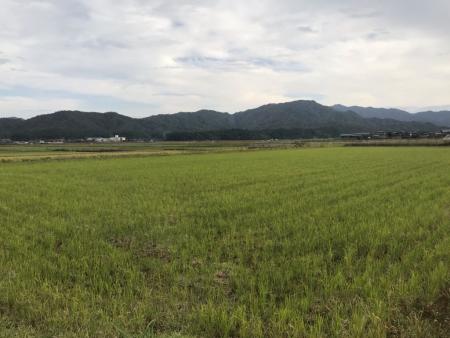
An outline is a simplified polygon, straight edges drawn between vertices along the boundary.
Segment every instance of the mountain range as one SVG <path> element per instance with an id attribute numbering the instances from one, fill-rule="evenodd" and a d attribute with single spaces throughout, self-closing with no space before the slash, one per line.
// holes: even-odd
<path id="1" fill-rule="evenodd" d="M 191 133 L 203 133 L 205 138 L 213 137 L 224 138 L 263 138 L 275 136 L 280 137 L 334 137 L 342 133 L 385 131 L 433 131 L 450 126 L 450 111 L 434 112 L 425 112 L 413 114 L 397 109 L 371 108 L 354 106 L 348 107 L 340 105 L 325 106 L 313 101 L 300 100 L 286 103 L 270 104 L 232 114 L 208 110 L 202 110 L 195 112 L 182 112 L 174 114 L 158 115 L 137 119 L 111 112 L 104 113 L 73 111 L 60 111 L 50 114 L 37 116 L 29 119 L 9 118 L 0 118 L 0 139 L 26 140 L 35 139 L 79 139 L 89 137 L 109 137 L 116 134 L 134 139 L 181 139 Z"/>
<path id="2" fill-rule="evenodd" d="M 428 122 L 432 123 L 438 126 L 443 126 L 450 127 L 450 111 L 426 111 L 415 113 L 410 113 L 406 111 L 398 109 L 392 108 L 377 108 L 369 107 L 351 106 L 336 105 L 332 106 L 335 110 L 342 111 L 351 111 L 355 112 L 361 116 L 365 118 L 380 118 L 384 119 L 388 118 L 393 119 L 400 121 L 405 121 Z"/>

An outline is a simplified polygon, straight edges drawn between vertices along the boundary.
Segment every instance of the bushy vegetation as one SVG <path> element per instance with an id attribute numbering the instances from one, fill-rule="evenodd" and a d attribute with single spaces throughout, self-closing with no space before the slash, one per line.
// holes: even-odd
<path id="1" fill-rule="evenodd" d="M 218 130 L 207 131 L 187 132 L 175 132 L 166 134 L 165 139 L 169 141 L 185 141 L 224 140 L 258 140 L 281 139 L 303 139 L 322 138 L 339 137 L 340 133 L 339 128 L 333 127 L 329 127 L 327 128 L 303 129 L 285 129 L 263 130 L 250 130 L 240 129 Z"/>
<path id="2" fill-rule="evenodd" d="M 0 164 L 0 336 L 126 337 L 444 337 L 449 333 L 450 251 L 450 150 L 446 148 L 325 148 L 137 158 L 94 159 Z"/>

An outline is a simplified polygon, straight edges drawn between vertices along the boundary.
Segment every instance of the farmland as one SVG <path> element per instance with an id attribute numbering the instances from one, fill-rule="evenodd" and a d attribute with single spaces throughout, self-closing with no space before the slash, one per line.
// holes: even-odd
<path id="1" fill-rule="evenodd" d="M 94 158 L 129 157 L 170 155 L 179 154 L 203 153 L 212 151 L 217 152 L 246 149 L 253 143 L 245 142 L 241 142 L 229 141 L 220 143 L 212 142 L 186 142 L 132 143 L 121 144 L 77 143 L 47 144 L 37 144 L 15 145 L 0 146 L 0 162 L 19 162 L 23 161 L 71 159 Z M 277 146 L 284 145 L 281 141 Z"/>
<path id="2" fill-rule="evenodd" d="M 76 159 L 80 147 L 58 152 L 47 147 L 0 148 L 2 158 L 30 159 L 37 156 L 47 161 L 5 161 L 0 164 L 0 337 L 414 337 L 445 337 L 450 329 L 450 147 L 313 147 L 246 151 L 238 144 L 202 152 L 198 146 L 181 149 L 174 145 L 127 151 L 129 156 Z M 72 159 L 54 161 L 54 153 L 70 154 Z M 154 151 L 156 156 L 133 156 Z"/>

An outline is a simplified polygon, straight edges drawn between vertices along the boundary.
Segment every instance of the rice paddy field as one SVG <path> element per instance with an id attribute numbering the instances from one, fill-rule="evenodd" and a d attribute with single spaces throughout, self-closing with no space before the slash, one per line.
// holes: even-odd
<path id="1" fill-rule="evenodd" d="M 64 160 L 6 161 L 0 164 L 0 337 L 449 337 L 450 328 L 450 147 L 312 147 L 306 148 L 219 152 L 211 150 L 193 154 L 175 153 L 169 156 L 134 156 L 107 158 L 75 158 Z M 24 156 L 19 149 L 0 150 L 12 156 Z M 27 147 L 27 157 L 36 155 Z"/>

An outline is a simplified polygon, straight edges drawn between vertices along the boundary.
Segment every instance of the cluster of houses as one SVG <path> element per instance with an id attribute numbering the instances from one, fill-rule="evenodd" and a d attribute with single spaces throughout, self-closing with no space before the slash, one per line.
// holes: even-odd
<path id="1" fill-rule="evenodd" d="M 114 135 L 113 137 L 106 138 L 100 137 L 96 137 L 86 138 L 87 143 L 88 142 L 105 143 L 119 143 L 124 142 L 126 141 L 126 137 L 122 137 L 118 135 Z"/>
<path id="2" fill-rule="evenodd" d="M 341 134 L 340 137 L 341 139 L 354 140 L 368 140 L 373 139 L 377 140 L 384 139 L 406 139 L 429 138 L 450 140 L 450 129 L 445 129 L 435 132 L 424 132 L 390 131 L 378 131 L 374 133 L 363 132 L 361 133 L 351 133 Z"/>
<path id="3" fill-rule="evenodd" d="M 22 141 L 14 141 L 10 139 L 0 139 L 0 145 L 14 144 L 18 145 L 35 144 L 63 144 L 67 142 L 76 143 L 83 143 L 87 142 L 92 143 L 121 143 L 127 141 L 126 137 L 124 137 L 117 135 L 112 136 L 114 137 L 103 138 L 105 137 L 91 137 L 83 139 L 76 139 L 68 141 L 64 139 L 44 140 Z"/>

